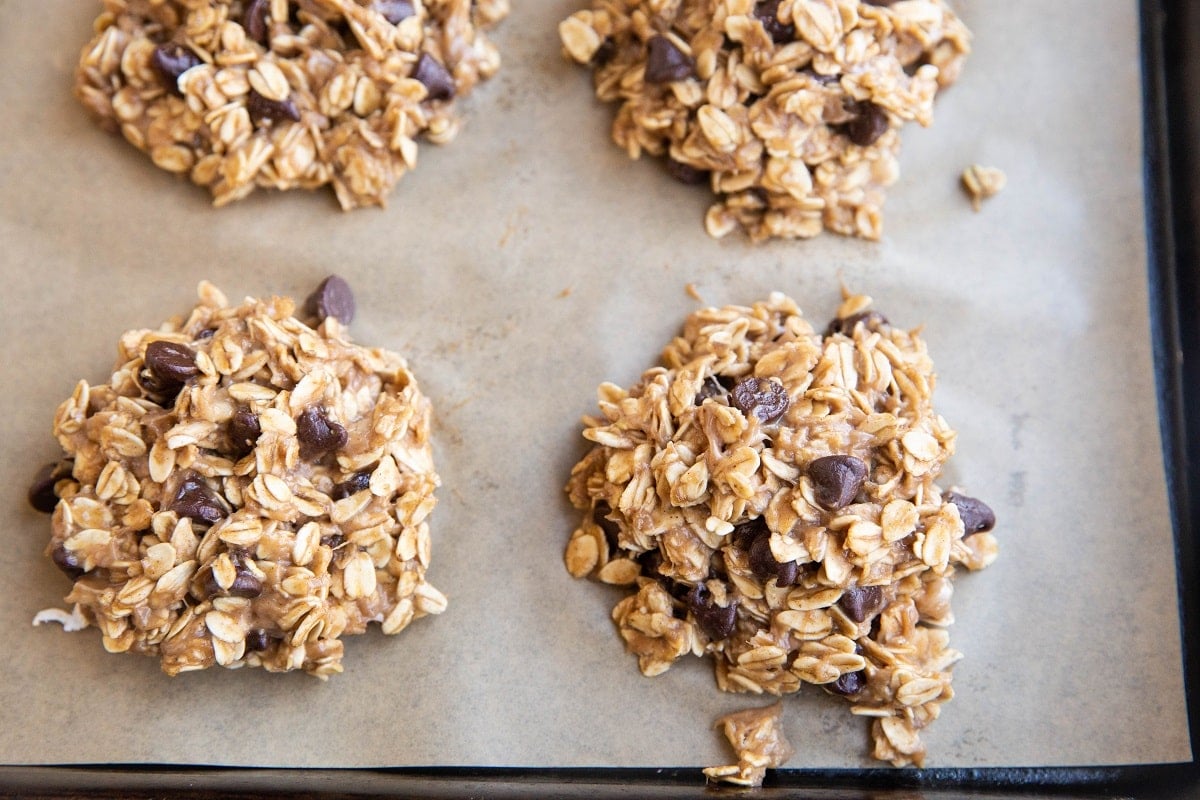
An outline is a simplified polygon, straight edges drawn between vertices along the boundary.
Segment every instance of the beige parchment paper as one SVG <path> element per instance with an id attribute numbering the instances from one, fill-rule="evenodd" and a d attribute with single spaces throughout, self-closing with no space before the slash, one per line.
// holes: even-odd
<path id="1" fill-rule="evenodd" d="M 977 36 L 961 82 L 939 101 L 934 128 L 906 130 L 901 181 L 891 194 L 881 243 L 834 238 L 753 246 L 737 236 L 714 242 L 701 229 L 706 194 L 670 181 L 654 163 L 629 161 L 607 138 L 611 112 L 592 99 L 588 74 L 560 59 L 555 27 L 579 0 L 520 1 L 497 35 L 506 66 L 467 101 L 465 130 L 451 147 L 422 147 L 420 167 L 401 182 L 388 209 L 340 213 L 330 194 L 260 194 L 224 210 L 211 210 L 206 194 L 159 171 L 128 145 L 97 130 L 70 95 L 71 71 L 99 3 L 77 0 L 0 3 L 0 270 L 4 281 L 0 332 L 0 508 L 1 759 L 5 764 L 126 762 L 342 766 L 416 765 L 663 766 L 727 763 L 725 744 L 709 726 L 719 714 L 769 700 L 717 692 L 708 662 L 685 662 L 657 679 L 642 678 L 610 625 L 611 589 L 568 578 L 560 554 L 576 519 L 560 490 L 583 447 L 577 419 L 593 410 L 598 382 L 632 383 L 697 304 L 684 290 L 692 282 L 708 304 L 746 303 L 783 289 L 822 325 L 835 310 L 841 281 L 872 297 L 895 324 L 923 325 L 939 373 L 938 408 L 961 433 L 946 479 L 995 507 L 1002 557 L 987 571 L 958 580 L 952 643 L 967 655 L 955 670 L 956 698 L 926 735 L 932 766 L 1096 765 L 1188 759 L 1173 555 L 1150 358 L 1141 176 L 1139 69 L 1135 2 L 958 0 L 957 7 Z M 403 351 L 437 409 L 436 460 L 444 483 L 432 522 L 435 546 L 430 579 L 450 597 L 449 611 L 390 638 L 376 632 L 347 640 L 346 672 L 325 684 L 307 676 L 216 670 L 167 679 L 152 659 L 104 654 L 97 633 L 30 626 L 37 610 L 60 604 L 68 582 L 42 554 L 50 523 L 23 500 L 32 472 L 58 454 L 50 430 L 53 411 L 79 378 L 106 380 L 120 332 L 187 311 L 200 278 L 210 278 L 232 296 L 306 293 L 332 270 L 358 289 L 357 340 Z M 867 725 L 815 689 L 786 699 L 786 729 L 797 750 L 791 767 L 869 766 Z M 973 162 L 1003 167 L 1010 185 L 977 215 L 956 185 L 959 172 Z"/>

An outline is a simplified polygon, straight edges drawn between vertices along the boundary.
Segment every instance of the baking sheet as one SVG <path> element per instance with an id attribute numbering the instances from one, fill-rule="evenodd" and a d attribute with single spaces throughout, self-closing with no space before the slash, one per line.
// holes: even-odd
<path id="1" fill-rule="evenodd" d="M 1182 679 L 1172 541 L 1161 462 L 1146 309 L 1136 3 L 958 2 L 977 44 L 960 83 L 940 100 L 932 130 L 906 130 L 901 183 L 891 191 L 880 244 L 832 237 L 754 247 L 736 236 L 716 243 L 702 232 L 705 194 L 671 182 L 654 164 L 629 162 L 607 139 L 611 111 L 592 100 L 588 75 L 559 58 L 555 27 L 578 0 L 533 0 L 518 5 L 497 34 L 506 67 L 466 102 L 467 125 L 450 147 L 422 147 L 420 167 L 403 180 L 386 211 L 338 212 L 330 194 L 262 194 L 215 212 L 202 192 L 158 171 L 127 144 L 99 132 L 69 95 L 70 72 L 98 4 L 57 0 L 9 17 L 0 34 L 7 69 L 0 72 L 0 265 L 6 289 L 0 324 L 0 436 L 5 443 L 0 502 L 10 511 L 0 537 L 0 633 L 9 653 L 1 693 L 0 757 L 5 764 L 138 762 L 276 766 L 651 766 L 725 763 L 729 756 L 710 722 L 721 713 L 767 700 L 717 692 L 707 662 L 685 661 L 660 678 L 642 678 L 608 622 L 615 591 L 567 577 L 560 552 L 576 519 L 560 489 L 582 448 L 577 417 L 592 411 L 598 382 L 632 383 L 697 303 L 683 289 L 691 282 L 707 303 L 750 302 L 777 288 L 792 294 L 819 325 L 833 313 L 843 280 L 900 324 L 922 324 L 940 376 L 936 405 L 961 434 L 944 484 L 958 483 L 996 508 L 1002 557 L 987 571 L 958 580 L 951 642 L 967 656 L 955 669 L 956 698 L 926 735 L 930 766 L 1046 766 L 1170 762 L 1190 758 Z M 306 676 L 215 670 L 166 679 L 153 660 L 104 654 L 96 635 L 29 625 L 35 611 L 59 603 L 67 582 L 41 554 L 49 521 L 26 507 L 23 493 L 36 466 L 55 457 L 50 416 L 78 378 L 106 379 L 119 333 L 187 310 L 199 278 L 212 279 L 230 295 L 303 294 L 331 270 L 359 289 L 357 340 L 403 351 L 436 408 L 440 490 L 431 581 L 450 596 L 450 610 L 391 638 L 377 632 L 347 640 L 346 672 L 324 684 Z M 786 729 L 797 750 L 791 767 L 870 767 L 866 724 L 815 689 L 786 699 Z M 1004 167 L 1010 186 L 976 215 L 957 189 L 957 172 L 974 162 Z"/>

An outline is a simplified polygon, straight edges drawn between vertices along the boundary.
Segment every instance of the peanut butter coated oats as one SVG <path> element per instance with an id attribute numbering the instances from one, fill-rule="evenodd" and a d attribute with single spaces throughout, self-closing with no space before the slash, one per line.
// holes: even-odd
<path id="1" fill-rule="evenodd" d="M 343 281 L 331 276 L 310 299 L 304 323 L 289 298 L 251 299 L 232 307 L 213 285 L 201 283 L 199 303 L 185 319 L 174 318 L 155 330 L 130 330 L 119 339 L 117 364 L 108 383 L 94 386 L 82 381 L 55 415 L 54 432 L 66 454 L 63 461 L 39 475 L 29 499 L 54 514 L 47 554 L 72 580 L 72 615 L 44 611 L 37 620 L 98 627 L 105 650 L 153 655 L 168 674 L 211 667 L 262 667 L 271 671 L 304 670 L 323 679 L 342 670 L 343 635 L 362 633 L 374 621 L 389 635 L 400 632 L 414 619 L 445 610 L 446 598 L 425 579 L 431 552 L 428 522 L 439 480 L 431 460 L 429 405 L 400 355 L 351 343 L 343 324 L 353 315 L 353 296 Z"/>
<path id="2" fill-rule="evenodd" d="M 629 588 L 611 613 L 621 636 L 645 676 L 659 675 L 687 654 L 713 657 L 717 684 L 723 691 L 781 695 L 812 683 L 847 699 L 851 713 L 871 718 L 875 757 L 898 766 L 924 763 L 925 749 L 918 736 L 952 696 L 950 668 L 961 656 L 948 645 L 953 577 L 958 566 L 981 570 L 997 557 L 993 513 L 983 502 L 938 486 L 938 475 L 955 446 L 955 433 L 933 407 L 934 369 L 920 336 L 891 325 L 861 296 L 847 296 L 827 331 L 815 332 L 792 300 L 778 293 L 750 307 L 707 308 L 691 314 L 656 366 L 629 390 L 606 383 L 599 388 L 600 415 L 585 417 L 583 436 L 594 445 L 573 470 L 566 492 L 583 515 L 565 550 L 565 566 L 571 574 Z M 745 779 L 741 765 L 722 777 Z"/>
<path id="3" fill-rule="evenodd" d="M 559 25 L 560 37 L 567 57 L 593 69 L 597 98 L 619 104 L 611 132 L 616 143 L 635 159 L 644 153 L 665 157 L 668 171 L 684 183 L 706 183 L 717 197 L 704 219 L 708 233 L 719 238 L 741 227 L 754 239 L 813 237 L 825 229 L 875 239 L 881 235 L 884 190 L 898 178 L 899 129 L 910 120 L 929 126 L 935 93 L 954 82 L 969 50 L 969 31 L 942 0 L 759 0 L 593 0 L 590 8 L 574 13 Z"/>
<path id="4" fill-rule="evenodd" d="M 259 187 L 286 190 L 331 185 L 343 209 L 383 204 L 396 182 L 417 163 L 417 138 L 444 144 L 455 137 L 460 125 L 453 102 L 499 69 L 499 54 L 483 33 L 508 14 L 508 0 L 105 0 L 94 38 L 83 48 L 76 74 L 76 94 L 105 129 L 120 133 L 161 167 L 209 189 L 217 206 L 240 199 Z"/>

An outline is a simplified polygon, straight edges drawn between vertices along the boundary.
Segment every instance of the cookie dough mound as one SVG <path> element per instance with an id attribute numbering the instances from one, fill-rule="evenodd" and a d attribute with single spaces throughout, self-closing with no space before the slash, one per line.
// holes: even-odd
<path id="1" fill-rule="evenodd" d="M 899 128 L 908 120 L 930 125 L 935 93 L 955 80 L 969 49 L 969 32 L 942 0 L 874 0 L 676 0 L 664 3 L 639 0 L 604 1 L 568 17 L 558 28 L 568 58 L 593 68 L 596 94 L 602 101 L 620 103 L 612 129 L 613 139 L 635 159 L 643 153 L 665 157 L 668 172 L 685 183 L 707 183 L 719 199 L 706 213 L 705 229 L 716 238 L 742 227 L 752 239 L 813 237 L 824 229 L 874 239 L 881 235 L 885 189 L 898 179 Z"/>
<path id="2" fill-rule="evenodd" d="M 937 476 L 954 449 L 955 433 L 933 407 L 934 369 L 920 337 L 889 324 L 862 296 L 848 296 L 827 331 L 816 333 L 791 299 L 776 293 L 763 303 L 697 310 L 663 352 L 662 366 L 648 370 L 631 390 L 606 383 L 599 388 L 600 416 L 584 417 L 584 437 L 595 445 L 574 468 L 566 490 L 583 517 L 565 549 L 567 571 L 629 589 L 612 613 L 620 634 L 646 676 L 659 675 L 685 654 L 713 656 L 718 687 L 725 691 L 782 694 L 812 683 L 849 699 L 852 713 L 873 718 L 874 756 L 900 766 L 924 761 L 919 734 L 952 695 L 950 666 L 961 656 L 949 647 L 951 580 L 958 565 L 975 571 L 996 557 L 992 512 L 981 501 L 938 487 Z"/>
<path id="3" fill-rule="evenodd" d="M 435 504 L 436 476 L 430 447 L 430 406 L 400 355 L 351 343 L 342 324 L 353 310 L 352 294 L 340 279 L 330 278 L 308 305 L 325 319 L 311 327 L 295 317 L 291 299 L 249 300 L 231 307 L 212 285 L 201 283 L 199 303 L 186 319 L 172 319 L 156 330 L 130 330 L 120 338 L 117 364 L 108 384 L 93 386 L 81 381 L 57 412 L 53 428 L 66 457 L 52 488 L 58 496 L 47 553 L 75 582 L 67 598 L 81 618 L 101 631 L 105 650 L 156 656 L 168 674 L 217 666 L 306 671 L 321 678 L 342 671 L 343 635 L 362 633 L 374 621 L 389 635 L 401 631 L 415 618 L 444 611 L 447 599 L 425 579 L 431 548 L 427 518 Z"/>
<path id="4" fill-rule="evenodd" d="M 499 69 L 499 55 L 483 33 L 508 13 L 508 0 L 105 0 L 95 35 L 82 52 L 76 75 L 76 94 L 105 128 L 119 132 L 165 170 L 185 176 L 211 191 L 217 206 L 245 197 L 257 187 L 285 189 L 332 186 L 343 209 L 382 204 L 402 174 L 416 166 L 418 136 L 442 144 L 454 138 L 459 126 L 452 102 Z"/>

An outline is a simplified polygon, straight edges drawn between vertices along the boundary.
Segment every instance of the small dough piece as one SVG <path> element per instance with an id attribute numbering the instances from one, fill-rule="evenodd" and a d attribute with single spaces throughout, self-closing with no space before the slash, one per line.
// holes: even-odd
<path id="1" fill-rule="evenodd" d="M 993 197 L 1005 188 L 1007 181 L 1006 175 L 1001 169 L 974 164 L 963 171 L 961 178 L 961 184 L 971 201 L 973 209 L 977 212 L 981 209 L 983 200 Z"/>
<path id="2" fill-rule="evenodd" d="M 874 1 L 839 0 L 682 0 L 666 3 L 637 0 L 596 0 L 590 8 L 574 13 L 559 25 L 565 56 L 592 69 L 598 99 L 619 104 L 612 130 L 614 141 L 634 159 L 645 153 L 665 158 L 668 172 L 685 183 L 706 183 L 717 197 L 704 219 L 708 234 L 719 238 L 741 227 L 752 239 L 813 237 L 825 229 L 875 240 L 881 235 L 885 189 L 898 179 L 899 129 L 908 121 L 931 125 L 935 93 L 954 82 L 970 49 L 970 32 L 943 0 Z"/>
<path id="3" fill-rule="evenodd" d="M 110 382 L 94 386 L 82 380 L 58 410 L 53 424 L 69 473 L 54 484 L 58 500 L 46 553 L 74 582 L 66 601 L 75 605 L 73 614 L 100 630 L 105 650 L 155 656 L 169 675 L 216 665 L 284 671 L 301 669 L 323 679 L 342 670 L 343 635 L 362 633 L 372 621 L 392 635 L 417 618 L 445 610 L 446 598 L 425 579 L 431 552 L 428 522 L 438 481 L 429 440 L 431 408 L 401 356 L 353 343 L 336 317 L 301 322 L 291 298 L 249 299 L 233 307 L 206 281 L 199 286 L 199 302 L 186 318 L 174 318 L 155 329 L 130 330 L 121 336 Z M 60 619 L 43 611 L 39 620 Z"/>
<path id="4" fill-rule="evenodd" d="M 795 752 L 784 732 L 782 722 L 782 701 L 769 706 L 748 709 L 723 716 L 716 722 L 737 754 L 738 764 L 705 768 L 704 773 L 709 780 L 748 787 L 760 787 L 767 769 L 782 766 Z"/>
<path id="5" fill-rule="evenodd" d="M 922 764 L 925 752 L 918 735 L 952 695 L 950 668 L 961 656 L 949 646 L 951 580 L 959 566 L 980 570 L 997 556 L 993 513 L 983 502 L 937 485 L 938 474 L 955 447 L 955 433 L 933 407 L 934 367 L 918 334 L 891 325 L 863 296 L 848 295 L 824 332 L 814 330 L 792 299 L 775 292 L 763 303 L 696 310 L 662 354 L 662 362 L 628 390 L 606 382 L 599 389 L 600 414 L 583 418 L 583 436 L 594 445 L 573 470 L 565 490 L 583 517 L 566 546 L 565 567 L 572 574 L 627 588 L 611 613 L 619 633 L 645 676 L 660 675 L 685 655 L 712 656 L 719 689 L 781 696 L 809 682 L 847 698 L 852 713 L 872 718 L 876 757 L 897 765 Z"/>
<path id="6" fill-rule="evenodd" d="M 439 144 L 452 140 L 460 127 L 453 101 L 496 72 L 500 64 L 499 53 L 483 33 L 509 13 L 508 0 L 105 0 L 93 39 L 83 48 L 76 73 L 75 93 L 104 129 L 120 133 L 161 167 L 209 189 L 217 206 L 243 198 L 258 187 L 286 190 L 332 185 L 342 209 L 385 204 L 388 193 L 407 170 L 416 167 L 418 136 Z"/>

